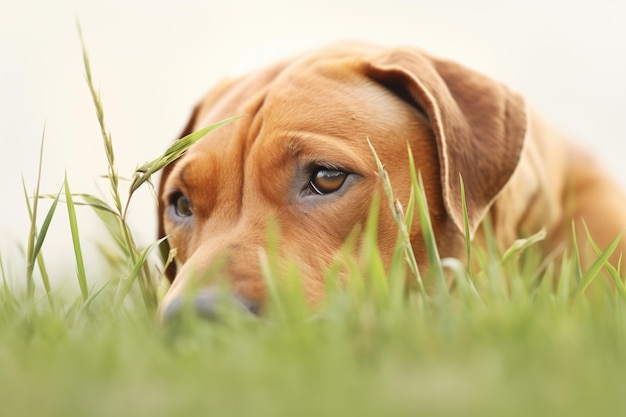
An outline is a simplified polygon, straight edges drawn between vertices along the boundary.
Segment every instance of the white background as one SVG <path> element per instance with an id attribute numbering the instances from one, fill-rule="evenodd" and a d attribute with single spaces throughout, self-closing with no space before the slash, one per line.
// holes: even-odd
<path id="1" fill-rule="evenodd" d="M 0 0 L 0 224 L 0 253 L 14 280 L 23 280 L 24 259 L 18 248 L 26 243 L 28 220 L 21 185 L 22 174 L 30 192 L 34 186 L 41 133 L 46 128 L 43 193 L 57 193 L 67 172 L 73 192 L 106 193 L 107 187 L 98 177 L 106 172 L 106 161 L 93 108 L 84 77 L 76 19 L 81 22 L 96 83 L 102 95 L 106 119 L 113 136 L 120 175 L 130 175 L 136 165 L 160 153 L 180 131 L 195 101 L 218 80 L 256 67 L 307 48 L 342 39 L 360 39 L 388 45 L 413 44 L 441 56 L 452 58 L 505 82 L 522 93 L 553 124 L 592 150 L 622 184 L 626 185 L 623 156 L 626 145 L 626 1 L 602 0 L 591 2 L 540 1 L 384 0 L 322 0 L 302 2 L 283 0 L 246 1 L 140 0 Z M 60 206 L 44 250 L 55 282 L 75 276 L 65 206 Z M 131 221 L 142 245 L 155 238 L 155 211 L 152 196 L 145 192 L 133 203 Z M 93 248 L 104 234 L 88 209 L 79 209 L 81 230 L 88 257 L 88 275 L 97 278 L 102 262 Z"/>

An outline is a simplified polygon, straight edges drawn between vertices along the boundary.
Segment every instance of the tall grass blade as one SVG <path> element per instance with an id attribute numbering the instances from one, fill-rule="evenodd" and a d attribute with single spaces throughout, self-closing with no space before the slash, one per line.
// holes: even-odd
<path id="1" fill-rule="evenodd" d="M 280 290 L 280 286 L 278 282 L 280 271 L 278 248 L 279 242 L 279 227 L 276 221 L 270 220 L 266 227 L 266 240 L 265 249 L 260 248 L 258 253 L 261 272 L 266 283 L 270 302 L 269 305 L 273 308 L 273 313 L 277 314 L 278 318 L 283 322 L 287 317 L 287 307 L 283 295 Z"/>
<path id="2" fill-rule="evenodd" d="M 584 274 L 582 278 L 582 282 L 577 292 L 575 298 L 579 298 L 585 291 L 603 267 L 608 264 L 608 260 L 617 247 L 622 237 L 621 232 L 604 251 L 600 255 L 592 264 Z"/>
<path id="3" fill-rule="evenodd" d="M 54 302 L 51 293 L 51 287 L 49 278 L 41 252 L 41 249 L 45 239 L 52 219 L 56 210 L 61 192 L 60 190 L 50 207 L 39 232 L 36 237 L 36 240 L 33 252 L 33 256 L 35 256 L 37 260 L 37 264 L 39 268 L 43 285 L 50 305 L 54 307 Z"/>
<path id="4" fill-rule="evenodd" d="M 3 290 L 6 295 L 10 294 L 10 290 L 8 284 L 6 273 L 2 256 L 0 253 L 0 275 L 2 276 Z"/>
<path id="5" fill-rule="evenodd" d="M 466 256 L 467 270 L 471 275 L 471 241 L 468 212 L 466 201 L 466 195 L 465 191 L 464 182 L 461 174 L 459 172 L 459 177 L 461 192 L 461 198 L 463 214 L 464 226 L 464 237 L 466 248 Z"/>
<path id="6" fill-rule="evenodd" d="M 34 253 L 37 234 L 37 217 L 39 196 L 43 162 L 43 155 L 45 139 L 45 124 L 42 133 L 39 158 L 37 179 L 33 197 L 33 201 L 32 210 L 29 200 L 28 194 L 26 191 L 24 180 L 22 179 L 26 201 L 29 212 L 31 222 L 28 236 L 27 249 L 27 272 L 26 276 L 27 284 L 27 295 L 31 300 L 34 295 L 35 289 L 33 275 L 34 267 L 37 257 Z"/>
<path id="7" fill-rule="evenodd" d="M 605 267 L 614 284 L 618 291 L 618 293 L 622 299 L 626 300 L 626 286 L 621 277 L 621 263 L 623 254 L 621 254 L 618 263 L 617 268 L 609 262 L 605 263 Z M 583 224 L 588 241 L 598 256 L 603 252 L 596 243 L 592 237 L 587 225 L 583 220 Z"/>
<path id="8" fill-rule="evenodd" d="M 574 271 L 574 262 L 573 258 L 569 257 L 567 251 L 565 251 L 561 259 L 561 264 L 559 270 L 559 275 L 557 280 L 556 291 L 556 299 L 565 304 L 569 300 L 570 296 Z"/>
<path id="9" fill-rule="evenodd" d="M 97 118 L 100 128 L 108 163 L 108 177 L 110 184 L 110 188 L 114 203 L 118 213 L 122 215 L 122 204 L 119 192 L 119 178 L 115 166 L 115 158 L 112 139 L 105 122 L 101 98 L 93 83 L 90 61 L 86 48 L 82 31 L 79 23 L 77 21 L 77 27 L 81 44 L 84 67 L 86 79 L 96 111 Z"/>
<path id="10" fill-rule="evenodd" d="M 36 237 L 36 240 L 33 251 L 33 256 L 36 257 L 38 256 L 40 252 L 48 231 L 50 224 L 55 212 L 61 192 L 60 190 L 59 192 L 53 201 L 50 207 L 39 232 Z"/>
<path id="11" fill-rule="evenodd" d="M 626 300 L 626 286 L 622 280 L 620 272 L 621 266 L 622 254 L 619 259 L 618 263 L 617 268 L 609 262 L 606 262 L 604 266 L 613 282 L 621 298 Z M 583 220 L 582 222 L 588 242 L 591 246 L 598 256 L 601 256 L 603 251 L 602 251 L 593 238 L 591 234 L 585 221 Z"/>
<path id="12" fill-rule="evenodd" d="M 100 128 L 108 163 L 108 178 L 116 216 L 119 218 L 120 234 L 122 238 L 123 245 L 130 258 L 131 265 L 139 265 L 141 270 L 139 283 L 145 304 L 148 309 L 153 309 L 156 305 L 156 291 L 152 283 L 150 275 L 150 270 L 144 262 L 140 262 L 142 256 L 139 252 L 129 227 L 125 220 L 128 208 L 128 204 L 124 207 L 120 196 L 119 185 L 119 177 L 115 165 L 115 158 L 111 136 L 106 126 L 100 97 L 94 86 L 89 59 L 86 49 L 80 25 L 77 23 L 82 49 L 84 66 L 87 82 L 95 108 Z M 133 193 L 128 196 L 129 201 Z M 135 282 L 134 278 L 131 282 Z"/>
<path id="13" fill-rule="evenodd" d="M 35 260 L 40 271 L 41 275 L 42 282 L 50 305 L 54 308 L 54 301 L 51 295 L 51 289 L 49 276 L 47 270 L 42 253 L 40 248 L 35 250 L 38 241 L 39 241 L 37 232 L 35 229 L 34 236 L 35 244 L 31 251 L 34 253 L 36 252 Z M 22 179 L 22 183 L 25 200 L 30 221 L 33 222 L 33 211 L 30 202 L 30 198 L 27 192 L 25 182 L 23 177 Z M 43 243 L 43 238 L 39 245 L 41 246 Z M 31 275 L 34 271 L 34 264 L 33 266 L 33 271 L 31 271 Z"/>
<path id="14" fill-rule="evenodd" d="M 624 283 L 621 278 L 620 272 L 621 261 L 621 257 L 617 268 L 612 265 L 612 264 L 608 262 L 604 265 L 607 271 L 621 298 L 626 301 L 626 287 Z"/>
<path id="15" fill-rule="evenodd" d="M 501 258 L 497 242 L 496 241 L 492 223 L 490 215 L 488 213 L 483 220 L 482 225 L 484 232 L 487 255 L 486 264 L 483 265 L 484 272 L 487 274 L 489 285 L 488 287 L 494 300 L 499 299 L 505 300 L 507 296 L 505 286 L 504 273 L 501 262 L 498 262 Z"/>
<path id="16" fill-rule="evenodd" d="M 574 221 L 571 222 L 572 236 L 572 248 L 574 267 L 574 272 L 577 284 L 580 285 L 583 281 L 583 274 L 581 262 L 581 258 L 580 249 L 579 249 L 575 223 Z"/>
<path id="17" fill-rule="evenodd" d="M 118 310 L 124 301 L 138 277 L 150 253 L 164 241 L 168 238 L 164 237 L 153 243 L 141 252 L 139 258 L 135 262 L 129 276 L 124 281 L 121 289 L 116 299 L 114 310 Z M 147 306 L 148 302 L 144 300 Z M 144 297 L 147 295 L 143 292 Z"/>
<path id="18" fill-rule="evenodd" d="M 408 151 L 412 185 L 412 187 L 415 190 L 417 210 L 420 221 L 421 230 L 425 244 L 430 266 L 429 274 L 432 274 L 437 286 L 439 295 L 445 298 L 449 296 L 449 292 L 443 268 L 439 254 L 430 217 L 428 205 L 421 173 L 417 172 L 412 152 L 409 147 Z"/>
<path id="19" fill-rule="evenodd" d="M 37 258 L 37 263 L 41 276 L 42 281 L 46 294 L 48 301 L 51 307 L 54 307 L 55 301 L 54 303 L 54 298 L 52 295 L 52 290 L 49 275 L 47 271 L 42 253 L 40 252 Z"/>
<path id="20" fill-rule="evenodd" d="M 373 199 L 366 223 L 362 245 L 361 253 L 365 260 L 366 276 L 368 285 L 367 288 L 372 291 L 373 298 L 378 305 L 385 303 L 389 297 L 389 283 L 387 279 L 387 275 L 378 248 L 378 223 L 380 206 L 378 195 Z"/>
<path id="21" fill-rule="evenodd" d="M 376 151 L 368 138 L 368 144 L 375 160 L 377 167 L 378 173 L 381 179 L 384 191 L 386 196 L 395 221 L 399 228 L 400 238 L 404 251 L 406 261 L 416 281 L 421 294 L 426 295 L 426 291 L 424 285 L 414 253 L 412 248 L 407 219 L 403 216 L 401 204 L 395 199 L 388 174 L 383 165 Z M 412 188 L 412 197 L 416 192 L 415 188 Z M 413 207 L 411 207 L 411 212 L 413 211 Z"/>
<path id="22" fill-rule="evenodd" d="M 5 312 L 9 309 L 13 310 L 17 308 L 20 304 L 16 298 L 11 291 L 11 288 L 9 287 L 8 280 L 5 268 L 3 259 L 0 253 L 0 274 L 2 277 L 2 288 L 0 291 L 0 309 L 4 310 Z"/>
<path id="23" fill-rule="evenodd" d="M 80 240 L 75 208 L 67 179 L 65 175 L 64 186 L 66 203 L 67 207 L 74 252 L 77 269 L 77 277 L 83 301 L 86 301 L 89 297 L 86 273 Z"/>
<path id="24" fill-rule="evenodd" d="M 417 202 L 418 212 L 420 219 L 421 229 L 425 243 L 430 265 L 430 272 L 433 276 L 436 282 L 440 296 L 447 297 L 449 293 L 443 268 L 435 239 L 427 203 L 426 197 L 423 186 L 421 175 L 419 175 L 419 188 L 417 194 Z"/>

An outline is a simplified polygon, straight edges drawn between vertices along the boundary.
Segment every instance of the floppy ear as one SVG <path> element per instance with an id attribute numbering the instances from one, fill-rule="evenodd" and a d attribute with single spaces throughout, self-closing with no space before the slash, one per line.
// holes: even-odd
<path id="1" fill-rule="evenodd" d="M 460 231 L 464 233 L 464 223 L 459 175 L 463 177 L 471 238 L 494 200 L 510 178 L 518 163 L 524 143 L 527 127 L 527 117 L 525 103 L 522 97 L 501 84 L 453 62 L 433 58 L 416 49 L 401 48 L 388 51 L 368 61 L 364 69 L 367 76 L 391 90 L 426 114 L 436 137 L 441 174 L 442 192 L 447 211 Z"/>

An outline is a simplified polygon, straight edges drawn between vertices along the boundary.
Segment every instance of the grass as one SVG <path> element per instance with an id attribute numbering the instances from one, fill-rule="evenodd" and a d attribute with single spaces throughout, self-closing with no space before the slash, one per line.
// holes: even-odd
<path id="1" fill-rule="evenodd" d="M 338 289 L 333 280 L 339 268 L 335 265 L 328 270 L 328 299 L 315 309 L 304 304 L 297 283 L 297 270 L 288 274 L 293 285 L 275 285 L 276 258 L 270 249 L 262 263 L 272 292 L 268 310 L 262 320 L 227 313 L 219 324 L 198 323 L 192 316 L 176 327 L 161 328 L 153 319 L 157 298 L 152 252 L 159 242 L 140 249 L 125 218 L 135 190 L 148 183 L 151 176 L 220 123 L 176 143 L 161 156 L 140 167 L 131 180 L 127 200 L 119 188 L 127 184 L 117 175 L 112 141 L 85 52 L 85 66 L 107 155 L 110 196 L 106 198 L 73 193 L 66 180 L 58 194 L 42 196 L 38 184 L 26 200 L 32 224 L 25 253 L 24 276 L 8 276 L 0 255 L 0 416 L 9 416 L 297 416 L 558 416 L 622 415 L 626 405 L 623 377 L 626 373 L 626 299 L 620 268 L 606 263 L 611 251 L 598 252 L 598 261 L 583 272 L 575 249 L 557 265 L 544 265 L 535 244 L 543 238 L 542 232 L 519 241 L 510 248 L 498 248 L 492 240 L 485 248 L 466 248 L 478 268 L 469 272 L 458 260 L 438 258 L 418 173 L 413 176 L 413 196 L 406 208 L 396 204 L 382 165 L 378 168 L 387 193 L 379 204 L 373 205 L 361 250 L 365 257 L 353 257 L 347 244 L 345 260 L 352 276 L 346 289 Z M 67 208 L 77 269 L 78 299 L 64 299 L 51 287 L 44 260 L 49 225 L 64 204 Z M 113 238 L 114 245 L 103 249 L 103 257 L 111 259 L 110 280 L 100 288 L 88 288 L 76 210 L 94 209 Z M 377 211 L 389 203 L 399 227 L 397 248 L 389 272 L 385 272 L 375 244 Z M 433 268 L 420 272 L 408 241 L 412 216 L 418 212 Z M 43 197 L 53 201 L 44 216 L 37 202 Z M 20 292 L 10 283 L 25 279 L 26 292 Z M 599 277 L 602 270 L 613 279 L 615 289 Z M 36 270 L 43 282 L 35 282 Z"/>

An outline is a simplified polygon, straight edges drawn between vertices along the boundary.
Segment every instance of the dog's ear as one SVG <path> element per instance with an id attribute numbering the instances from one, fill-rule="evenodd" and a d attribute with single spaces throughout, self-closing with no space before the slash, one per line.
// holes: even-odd
<path id="1" fill-rule="evenodd" d="M 400 48 L 391 50 L 370 59 L 364 65 L 364 72 L 368 77 L 390 89 L 424 113 L 428 117 L 436 138 L 441 172 L 442 194 L 448 212 L 457 227 L 463 234 L 464 226 L 460 181 L 461 175 L 464 183 L 470 231 L 472 236 L 496 197 L 509 180 L 519 161 L 527 130 L 527 116 L 525 103 L 522 97 L 501 84 L 453 62 L 433 58 L 416 49 Z"/>
<path id="2" fill-rule="evenodd" d="M 165 236 L 164 223 L 164 216 L 166 207 L 162 204 L 161 197 L 164 191 L 164 185 L 176 161 L 164 167 L 161 173 L 158 192 L 158 240 Z M 193 110 L 191 116 L 182 132 L 178 137 L 181 138 L 190 134 L 193 133 L 201 107 L 199 103 Z M 176 275 L 176 266 L 175 262 L 171 262 L 167 267 L 165 271 L 166 276 L 169 281 L 172 282 Z M 166 261 L 169 255 L 170 247 L 167 240 L 160 245 L 160 252 L 163 260 Z"/>

